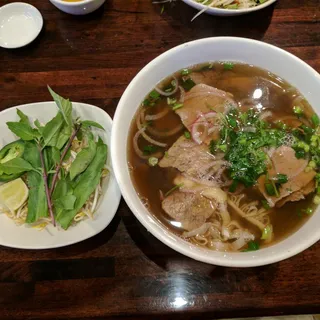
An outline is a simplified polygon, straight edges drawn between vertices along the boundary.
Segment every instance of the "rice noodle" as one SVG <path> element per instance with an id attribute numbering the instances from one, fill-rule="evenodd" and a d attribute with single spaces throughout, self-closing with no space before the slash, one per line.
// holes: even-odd
<path id="1" fill-rule="evenodd" d="M 256 226 L 262 231 L 263 231 L 267 224 L 269 224 L 270 220 L 269 215 L 270 211 L 268 211 L 263 208 L 258 209 L 257 207 L 258 203 L 259 202 L 253 201 L 249 203 L 245 203 L 242 207 L 241 204 L 241 200 L 246 196 L 243 194 L 238 195 L 240 196 L 232 195 L 228 198 L 228 204 L 232 207 L 234 211 L 240 215 L 240 216 Z"/>
<path id="2" fill-rule="evenodd" d="M 155 89 L 158 93 L 164 96 L 168 97 L 176 93 L 179 87 L 178 85 L 178 81 L 176 77 L 174 76 L 173 75 L 174 82 L 175 80 L 175 85 L 173 91 L 169 92 L 166 92 L 156 86 Z"/>
<path id="3" fill-rule="evenodd" d="M 197 235 L 201 235 L 207 232 L 207 231 L 212 224 L 212 223 L 208 222 L 210 223 L 205 223 L 201 226 L 200 227 L 195 229 L 188 232 L 183 232 L 182 236 L 186 238 L 189 238 Z"/>

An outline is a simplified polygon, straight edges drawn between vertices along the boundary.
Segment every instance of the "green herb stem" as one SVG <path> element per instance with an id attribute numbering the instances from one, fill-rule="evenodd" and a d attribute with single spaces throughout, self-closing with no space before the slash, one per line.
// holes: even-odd
<path id="1" fill-rule="evenodd" d="M 50 197 L 51 197 L 55 188 L 58 178 L 62 165 L 64 159 L 67 153 L 71 146 L 74 139 L 79 131 L 81 127 L 81 123 L 74 131 L 69 140 L 63 151 L 58 164 L 56 167 L 56 171 L 53 177 L 50 192 Z"/>
<path id="2" fill-rule="evenodd" d="M 44 183 L 47 202 L 49 212 L 52 222 L 53 226 L 55 227 L 56 225 L 52 207 L 52 205 L 50 191 L 48 185 L 48 178 L 45 166 L 45 164 L 42 150 L 40 145 L 38 145 L 38 149 L 39 151 L 41 164 L 42 170 L 42 174 Z"/>

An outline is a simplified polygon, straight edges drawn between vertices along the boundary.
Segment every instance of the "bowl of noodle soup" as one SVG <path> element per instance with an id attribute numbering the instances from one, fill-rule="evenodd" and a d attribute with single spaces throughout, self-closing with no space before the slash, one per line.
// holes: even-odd
<path id="1" fill-rule="evenodd" d="M 183 44 L 164 53 L 145 66 L 128 86 L 117 107 L 111 137 L 111 154 L 115 174 L 123 196 L 131 210 L 148 231 L 169 247 L 193 259 L 215 265 L 235 267 L 250 267 L 270 264 L 288 258 L 305 250 L 320 239 L 319 225 L 320 221 L 319 209 L 313 202 L 316 193 L 312 193 L 303 201 L 285 204 L 283 208 L 274 205 L 281 199 L 261 191 L 265 198 L 261 194 L 256 198 L 259 182 L 246 181 L 232 166 L 237 164 L 236 144 L 232 145 L 227 158 L 220 155 L 227 147 L 220 143 L 215 151 L 207 151 L 204 158 L 199 155 L 183 168 L 177 164 L 164 164 L 176 156 L 184 161 L 193 153 L 191 146 L 199 151 L 210 146 L 203 137 L 203 132 L 215 134 L 211 119 L 222 113 L 205 102 L 208 112 L 200 112 L 191 122 L 187 122 L 193 111 L 187 110 L 187 99 L 196 99 L 197 105 L 204 103 L 197 99 L 204 93 L 213 95 L 220 108 L 221 99 L 230 112 L 234 99 L 243 113 L 236 120 L 255 116 L 250 110 L 255 101 L 266 95 L 275 98 L 270 104 L 271 111 L 259 107 L 262 100 L 254 104 L 259 112 L 259 124 L 272 135 L 269 147 L 275 143 L 278 148 L 264 149 L 266 157 L 276 157 L 277 153 L 292 152 L 292 141 L 275 128 L 266 126 L 267 119 L 273 112 L 285 122 L 291 120 L 294 127 L 296 119 L 285 114 L 285 109 L 273 110 L 275 101 L 289 101 L 306 112 L 318 119 L 319 108 L 316 103 L 320 98 L 320 77 L 317 72 L 301 60 L 287 52 L 266 43 L 242 38 L 222 37 L 202 39 Z M 206 156 L 210 153 L 214 154 L 213 162 L 221 168 L 215 171 L 219 176 L 219 189 L 208 175 L 194 176 L 188 170 L 201 160 L 207 161 Z M 299 174 L 315 177 L 312 169 L 290 167 L 291 173 L 278 175 L 275 185 L 276 192 L 288 192 L 281 204 L 294 200 L 285 198 L 294 191 L 283 187 Z M 251 200 L 242 200 L 249 194 L 242 196 L 240 185 L 231 191 L 232 183 L 230 176 L 241 181 L 241 185 L 256 187 Z M 246 88 L 246 78 L 262 81 L 251 99 L 243 99 L 242 95 Z M 233 81 L 229 76 L 241 72 L 241 87 L 232 90 Z M 306 216 L 300 222 L 294 217 L 290 218 L 290 210 L 300 209 Z M 216 89 L 202 84 L 207 80 L 203 74 L 211 75 L 210 81 L 220 81 Z M 245 125 L 240 134 L 255 135 L 257 129 L 250 125 Z M 269 188 L 268 181 L 273 182 L 273 177 L 258 172 L 256 176 L 267 180 L 262 185 Z M 159 102 L 168 105 L 176 114 L 170 118 L 170 112 L 165 114 Z M 278 213 L 283 211 L 283 222 L 273 215 L 268 216 L 270 208 Z M 187 86 L 194 74 L 193 88 L 179 88 L 184 81 Z M 309 162 L 293 156 L 295 163 L 303 164 Z M 155 125 L 161 117 L 166 120 L 163 127 Z M 286 226 L 286 218 L 290 226 L 285 234 L 280 230 Z M 181 212 L 193 217 L 189 220 L 180 216 Z M 179 143 L 182 148 L 174 155 L 174 150 Z M 213 168 L 211 163 L 206 168 L 201 162 L 201 169 Z M 202 243 L 203 237 L 208 239 L 209 229 L 212 237 Z M 207 199 L 199 202 L 198 194 Z M 220 175 L 228 167 L 228 175 Z M 216 209 L 219 216 L 211 215 Z M 271 90 L 266 83 L 267 79 L 271 84 Z M 189 112 L 188 117 L 184 117 L 185 110 Z M 198 242 L 190 241 L 198 236 Z M 303 120 L 298 117 L 299 127 Z M 230 157 L 234 150 L 235 158 Z M 249 245 L 255 239 L 256 244 Z M 158 133 L 164 134 L 155 138 Z"/>
<path id="2" fill-rule="evenodd" d="M 277 1 L 275 0 L 270 0 L 258 2 L 254 0 L 241 0 L 237 1 L 229 0 L 201 0 L 197 1 L 193 0 L 182 0 L 187 4 L 196 9 L 200 12 L 194 16 L 192 20 L 193 20 L 203 13 L 220 16 L 234 16 L 241 15 L 257 11 L 265 8 Z"/>

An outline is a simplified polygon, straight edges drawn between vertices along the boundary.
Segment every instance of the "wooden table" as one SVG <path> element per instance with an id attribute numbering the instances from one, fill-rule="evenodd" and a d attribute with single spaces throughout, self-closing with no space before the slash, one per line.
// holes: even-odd
<path id="1" fill-rule="evenodd" d="M 216 267 L 196 262 L 173 251 L 157 240 L 145 230 L 122 201 L 117 214 L 110 226 L 94 238 L 72 246 L 55 250 L 27 251 L 0 247 L 0 319 L 102 319 L 119 316 L 138 319 L 145 317 L 152 319 L 163 318 L 167 319 L 201 317 L 208 318 L 287 314 L 320 313 L 320 243 L 291 259 L 265 267 L 242 269 Z M 275 5 L 254 14 L 232 18 L 221 18 L 203 15 L 191 23 L 191 18 L 197 12 L 180 1 L 173 4 L 166 4 L 161 15 L 161 5 L 154 5 L 148 0 L 109 0 L 102 9 L 91 15 L 83 17 L 75 17 L 62 13 L 50 4 L 48 0 L 28 1 L 38 7 L 44 18 L 44 28 L 37 40 L 26 48 L 15 50 L 0 49 L 0 110 L 19 104 L 51 100 L 45 85 L 50 84 L 62 95 L 69 97 L 74 101 L 87 102 L 101 107 L 112 116 L 122 93 L 135 74 L 146 64 L 161 53 L 181 43 L 199 38 L 215 36 L 240 36 L 262 40 L 285 49 L 301 58 L 320 72 L 320 0 L 281 0 Z M 0 4 L 12 2 L 4 0 Z"/>

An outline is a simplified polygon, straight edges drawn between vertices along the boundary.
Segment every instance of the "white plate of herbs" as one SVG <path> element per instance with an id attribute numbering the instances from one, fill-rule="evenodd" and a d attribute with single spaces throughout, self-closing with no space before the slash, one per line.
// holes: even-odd
<path id="1" fill-rule="evenodd" d="M 60 96 L 49 88 L 54 101 L 28 104 L 4 110 L 0 114 L 0 245 L 25 249 L 46 249 L 60 247 L 76 243 L 96 235 L 108 226 L 117 211 L 121 196 L 116 180 L 113 174 L 109 150 L 112 121 L 108 114 L 97 107 L 82 103 L 74 103 Z"/>

